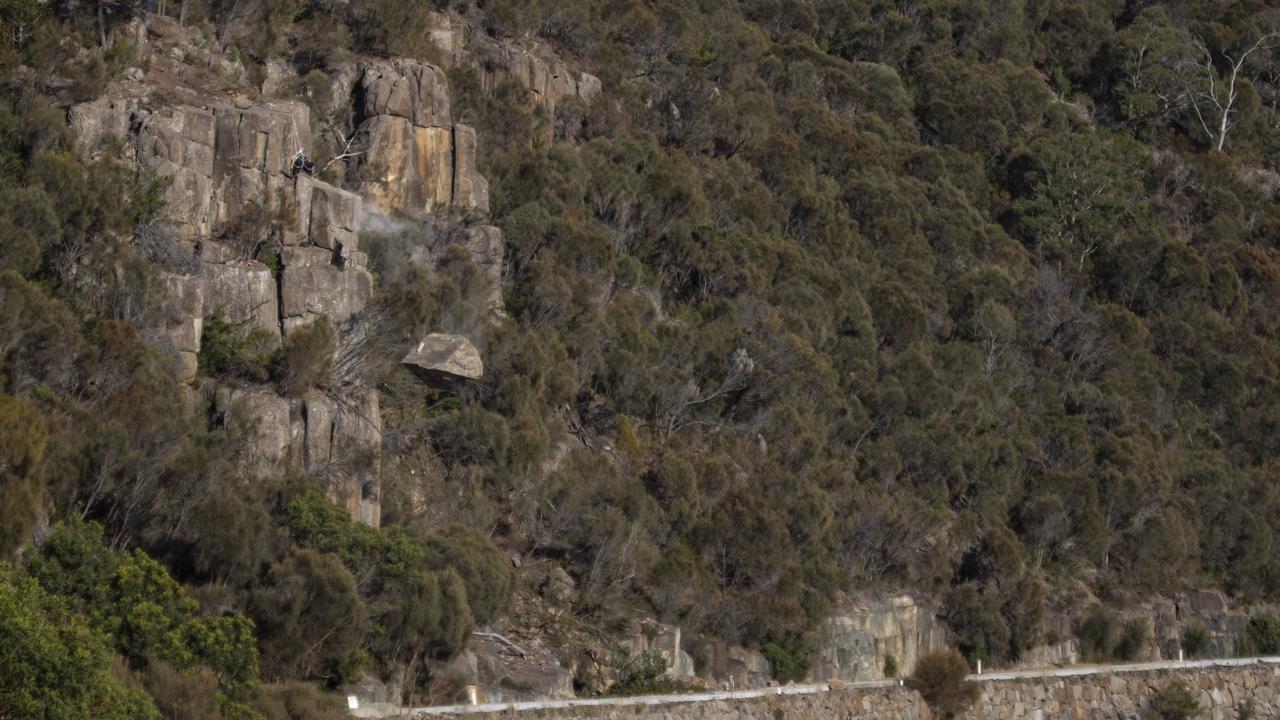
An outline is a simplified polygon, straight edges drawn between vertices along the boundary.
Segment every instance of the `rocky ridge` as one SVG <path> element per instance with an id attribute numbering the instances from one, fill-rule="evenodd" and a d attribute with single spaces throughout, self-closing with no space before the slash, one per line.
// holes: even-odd
<path id="1" fill-rule="evenodd" d="M 449 123 L 448 87 L 441 68 L 418 62 L 370 60 L 361 64 L 359 87 L 352 95 L 364 142 L 357 169 L 362 179 L 352 192 L 318 176 L 311 165 L 316 126 L 307 103 L 297 100 L 256 97 L 246 89 L 219 94 L 192 82 L 124 82 L 99 99 L 70 107 L 68 119 L 86 158 L 113 153 L 164 180 L 166 261 L 159 268 L 166 296 L 158 336 L 174 358 L 176 373 L 183 382 L 195 382 L 204 323 L 214 316 L 255 331 L 277 346 L 288 336 L 324 316 L 341 333 L 358 320 L 372 298 L 374 281 L 360 244 L 361 224 L 370 212 L 427 213 L 453 207 L 483 213 L 487 211 L 487 181 L 475 170 L 475 130 Z M 377 465 L 382 438 L 377 392 L 354 386 L 337 393 L 310 392 L 303 398 L 283 398 L 270 387 L 217 387 L 212 396 L 216 418 L 246 437 L 242 471 L 252 477 L 298 469 L 330 480 L 332 496 L 359 520 L 377 525 L 380 517 Z M 471 224 L 462 239 L 475 253 L 493 286 L 493 304 L 500 304 L 501 236 L 494 227 Z M 150 34 L 140 31 L 157 63 L 180 66 L 153 77 L 191 77 L 167 50 L 185 36 L 171 21 L 155 17 Z M 439 248 L 421 248 L 409 260 L 429 267 L 439 258 Z M 270 239 L 242 230 L 246 219 L 270 225 Z M 279 251 L 264 258 L 262 242 L 277 242 Z"/>
<path id="2" fill-rule="evenodd" d="M 363 151 L 355 161 L 350 191 L 298 168 L 297 159 L 314 155 L 315 123 L 305 102 L 240 94 L 221 96 L 186 87 L 182 93 L 118 93 L 70 109 L 71 124 L 89 157 L 123 148 L 124 158 L 170 181 L 164 193 L 174 241 L 187 260 L 162 270 L 168 298 L 162 334 L 174 355 L 180 378 L 195 381 L 203 324 L 216 315 L 263 332 L 277 343 L 323 316 L 339 328 L 357 319 L 372 298 L 374 281 L 359 239 L 367 213 L 437 213 L 451 208 L 482 215 L 488 210 L 489 184 L 476 170 L 477 139 L 473 128 L 453 122 L 444 69 L 418 60 L 380 59 L 357 62 L 334 82 L 333 97 L 350 104 Z M 266 386 L 218 387 L 211 392 L 216 419 L 246 436 L 243 470 L 251 477 L 298 469 L 332 481 L 332 496 L 358 519 L 376 526 L 380 520 L 377 460 L 382 444 L 377 391 L 359 386 L 340 394 L 312 391 L 299 398 L 285 398 Z M 907 595 L 849 603 L 825 621 L 812 678 L 851 680 L 879 679 L 891 654 L 905 674 L 922 654 L 946 645 L 946 633 L 934 614 Z M 432 31 L 451 65 L 471 64 L 481 71 L 486 91 L 512 80 L 553 114 L 557 103 L 591 99 L 599 90 L 599 81 L 525 47 L 467 36 L 446 15 Z M 647 621 L 617 642 L 630 655 L 652 653 L 664 658 L 671 679 L 724 687 L 758 686 L 769 682 L 770 668 L 761 653 L 684 636 L 679 627 Z M 480 640 L 463 657 L 464 675 L 500 699 L 572 696 L 575 671 L 593 664 L 545 648 L 516 661 L 502 644 Z M 1248 615 L 1229 609 L 1220 594 L 1198 593 L 1134 612 L 1153 628 L 1150 658 L 1175 657 L 1184 628 L 1198 621 L 1210 630 L 1212 656 L 1229 656 L 1239 651 Z M 473 380 L 483 375 L 483 358 L 464 336 L 432 335 L 402 361 L 430 379 Z M 491 306 L 501 308 L 502 237 L 495 227 L 472 223 L 461 237 L 416 244 L 409 261 L 429 267 L 439 259 L 442 244 L 461 243 L 477 260 L 492 285 Z M 276 266 L 262 262 L 226 232 L 250 209 L 275 217 L 281 248 Z M 1063 640 L 1031 650 L 1029 663 L 1070 663 L 1079 658 L 1073 641 Z"/>

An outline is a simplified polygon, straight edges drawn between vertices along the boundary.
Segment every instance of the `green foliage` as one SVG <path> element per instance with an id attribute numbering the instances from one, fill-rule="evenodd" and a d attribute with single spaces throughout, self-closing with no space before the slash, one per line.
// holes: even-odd
<path id="1" fill-rule="evenodd" d="M 111 671 L 109 643 L 63 601 L 41 589 L 35 581 L 6 567 L 0 570 L 0 706 L 12 717 L 53 718 L 91 717 L 109 720 L 158 720 L 161 716 L 149 698 L 139 691 L 127 689 Z"/>
<path id="2" fill-rule="evenodd" d="M 471 613 L 477 623 L 488 624 L 498 619 L 508 606 L 515 586 L 515 577 L 509 561 L 500 553 L 488 536 L 468 527 L 453 525 L 425 539 L 428 568 L 438 571 L 451 569 L 457 573 L 464 584 Z"/>
<path id="3" fill-rule="evenodd" d="M 1280 272 L 1273 247 L 1280 225 L 1268 172 L 1279 167 L 1275 53 L 1251 54 L 1223 135 L 1207 93 L 1222 92 L 1229 62 L 1275 28 L 1272 12 L 1197 3 L 877 3 L 854 0 L 725 3 L 256 1 L 167 3 L 255 76 L 269 59 L 289 59 L 316 117 L 353 54 L 409 55 L 447 65 L 452 120 L 478 128 L 478 165 L 491 184 L 490 222 L 503 230 L 503 318 L 492 317 L 490 285 L 468 214 L 361 236 L 376 272 L 376 334 L 360 381 L 381 393 L 385 529 L 358 526 L 319 492 L 301 494 L 291 480 L 242 481 L 237 430 L 188 413 L 184 392 L 142 340 L 162 324 L 158 274 L 148 247 L 164 186 L 121 162 L 79 158 L 65 106 L 95 94 L 137 51 L 119 31 L 141 4 L 0 2 L 0 67 L 11 74 L 0 101 L 0 425 L 26 459 L 44 434 L 40 473 L 5 469 L 14 545 L 27 540 L 36 504 L 103 523 L 111 547 L 142 549 L 211 608 L 249 610 L 281 624 L 259 629 L 268 676 L 326 682 L 455 653 L 473 624 L 500 618 L 514 591 L 502 550 L 557 558 L 578 581 L 574 618 L 606 626 L 620 614 L 654 613 L 690 632 L 755 645 L 811 633 L 839 592 L 853 587 L 934 589 L 960 649 L 971 658 L 1005 663 L 1039 642 L 1046 598 L 1153 596 L 1213 585 L 1260 603 L 1280 597 L 1280 501 L 1274 491 Z M 79 569 L 36 574 L 75 606 L 101 585 L 104 613 L 145 685 L 203 707 L 210 672 L 223 684 L 246 682 L 245 626 L 234 611 L 195 632 L 181 596 L 146 559 L 84 551 Z M 286 394 L 342 390 L 326 366 L 337 338 L 319 325 L 277 341 L 218 316 L 205 329 L 200 371 L 222 381 L 276 382 Z M 484 352 L 486 376 L 456 392 L 425 391 L 394 368 L 405 346 L 431 331 L 467 333 Z M 491 51 L 493 39 L 530 43 L 603 80 L 603 99 L 538 97 Z M 277 270 L 284 218 L 253 205 L 221 229 L 226 246 Z M 1087 657 L 1101 660 L 1145 653 L 1148 630 L 1096 612 L 1077 627 Z M 476 61 L 444 62 L 425 32 L 433 9 L 462 17 Z M 777 668 L 804 655 L 779 641 Z M 428 247 L 435 273 L 405 260 Z M 137 656 L 151 646 L 164 649 L 165 667 Z M 298 587 L 325 601 L 300 607 Z"/>
<path id="4" fill-rule="evenodd" d="M 947 598 L 943 616 L 956 634 L 958 648 L 971 663 L 983 660 L 989 663 L 1008 657 L 1010 634 L 1007 626 L 999 611 L 999 606 L 992 603 L 990 598 L 980 594 L 973 583 L 966 583 L 952 589 Z"/>
<path id="5" fill-rule="evenodd" d="M 893 654 L 889 653 L 885 657 L 882 673 L 885 678 L 896 678 L 899 672 L 897 660 Z"/>
<path id="6" fill-rule="evenodd" d="M 1116 643 L 1116 620 L 1110 612 L 1101 606 L 1095 606 L 1082 622 L 1077 630 L 1077 635 L 1080 642 L 1082 655 L 1085 659 L 1095 662 L 1105 661 L 1110 658 Z"/>
<path id="7" fill-rule="evenodd" d="M 275 362 L 273 373 L 277 378 L 281 389 L 285 394 L 297 396 L 314 387 L 320 386 L 329 380 L 332 371 L 335 342 L 334 329 L 326 316 L 294 330 L 285 339 L 282 350 Z"/>
<path id="8" fill-rule="evenodd" d="M 347 608 L 353 619 L 371 617 L 374 631 L 370 641 L 380 657 L 409 664 L 431 657 L 448 658 L 461 649 L 475 622 L 489 622 L 504 612 L 513 590 L 514 578 L 509 565 L 488 539 L 470 528 L 455 527 L 417 539 L 402 530 L 379 530 L 352 522 L 346 512 L 312 489 L 299 494 L 288 504 L 288 530 L 299 546 L 324 554 L 354 577 L 366 608 Z M 336 656 L 326 659 L 332 669 L 340 659 Z"/>
<path id="9" fill-rule="evenodd" d="M 1132 618 L 1121 623 L 1111 611 L 1100 605 L 1095 605 L 1078 625 L 1077 632 L 1083 657 L 1093 662 L 1127 662 L 1144 659 L 1148 653 L 1152 638 L 1150 625 L 1142 618 Z"/>
<path id="10" fill-rule="evenodd" d="M 263 673 L 269 679 L 285 677 L 326 677 L 339 682 L 338 670 L 362 645 L 367 621 L 366 607 L 357 590 L 355 579 L 336 556 L 307 549 L 291 551 L 287 557 L 272 565 L 262 589 L 253 594 L 250 610 L 259 628 Z"/>
<path id="11" fill-rule="evenodd" d="M 220 310 L 203 323 L 198 364 L 200 372 L 213 377 L 239 378 L 260 382 L 268 379 L 270 370 L 277 357 L 276 339 L 267 331 L 258 327 L 247 328 L 242 324 L 230 322 Z M 309 346 L 299 349 L 296 374 L 291 375 L 288 364 L 283 372 L 287 378 L 298 384 L 313 378 L 314 363 L 304 363 L 301 355 L 311 355 Z M 313 356 L 305 360 L 316 360 Z"/>
<path id="12" fill-rule="evenodd" d="M 20 399 L 0 393 L 0 492 L 6 498 L 4 520 L 0 525 L 0 559 L 9 557 L 28 540 L 44 488 L 43 465 L 48 436 L 44 420 L 35 408 Z"/>
<path id="13" fill-rule="evenodd" d="M 1181 646 L 1186 656 L 1193 659 L 1202 657 L 1210 648 L 1211 637 L 1207 628 L 1201 622 L 1194 622 L 1184 629 L 1181 639 Z"/>
<path id="14" fill-rule="evenodd" d="M 1201 706 L 1197 692 L 1189 685 L 1185 681 L 1175 680 L 1159 690 L 1152 698 L 1151 705 L 1147 716 L 1155 720 L 1190 720 L 1199 716 L 1201 711 Z"/>
<path id="15" fill-rule="evenodd" d="M 157 660 L 184 672 L 200 666 L 213 675 L 219 689 L 234 697 L 248 692 L 258 680 L 258 655 L 253 624 L 242 615 L 201 616 L 197 604 L 161 564 L 139 549 L 129 553 L 116 553 L 105 545 L 100 525 L 78 521 L 67 521 L 55 525 L 39 554 L 28 560 L 28 571 L 45 591 L 70 600 L 95 630 L 110 640 L 114 650 L 137 667 Z"/>
<path id="16" fill-rule="evenodd" d="M 1115 659 L 1126 662 L 1144 659 L 1151 643 L 1151 630 L 1147 622 L 1142 619 L 1132 619 L 1125 622 L 1115 646 L 1113 653 Z"/>
<path id="17" fill-rule="evenodd" d="M 912 675 L 907 680 L 908 687 L 919 692 L 934 713 L 944 718 L 953 718 L 962 713 L 976 701 L 979 694 L 978 685 L 966 679 L 970 669 L 962 655 L 956 649 L 932 653 L 920 658 Z"/>
<path id="18" fill-rule="evenodd" d="M 791 638 L 780 642 L 767 642 L 762 648 L 762 652 L 769 665 L 774 678 L 781 683 L 802 681 L 807 677 L 811 662 L 811 648 L 803 640 Z"/>
<path id="19" fill-rule="evenodd" d="M 624 658 L 617 672 L 617 680 L 609 687 L 608 695 L 620 697 L 671 693 L 680 690 L 666 674 L 667 666 L 666 661 L 657 653 L 642 653 L 638 656 Z"/>
<path id="20" fill-rule="evenodd" d="M 1253 615 L 1250 619 L 1247 630 L 1248 636 L 1256 652 L 1263 655 L 1274 655 L 1280 653 L 1280 619 L 1274 613 L 1263 612 Z"/>
<path id="21" fill-rule="evenodd" d="M 314 686 L 304 683 L 289 683 L 267 685 L 253 707 L 268 720 L 343 720 L 349 716 L 342 698 L 336 695 L 324 693 Z"/>

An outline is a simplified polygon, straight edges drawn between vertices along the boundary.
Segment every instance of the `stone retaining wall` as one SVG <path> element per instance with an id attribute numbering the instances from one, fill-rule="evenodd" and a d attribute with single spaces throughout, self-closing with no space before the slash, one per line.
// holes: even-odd
<path id="1" fill-rule="evenodd" d="M 1065 676 L 1046 674 L 1041 676 L 983 680 L 981 698 L 964 717 L 976 720 L 1128 720 L 1144 717 L 1153 695 L 1175 680 L 1183 680 L 1199 692 L 1203 719 L 1280 718 L 1280 662 L 1270 661 L 1244 665 L 1132 671 L 1121 667 L 1084 675 Z M 559 708 L 467 714 L 468 718 L 500 720 L 518 715 L 524 720 L 568 720 L 572 718 L 595 718 L 601 720 L 900 720 L 930 720 L 934 717 L 918 694 L 901 686 L 841 689 L 804 695 L 786 695 L 654 705 L 632 704 Z M 436 714 L 418 713 L 417 718 L 428 718 Z"/>

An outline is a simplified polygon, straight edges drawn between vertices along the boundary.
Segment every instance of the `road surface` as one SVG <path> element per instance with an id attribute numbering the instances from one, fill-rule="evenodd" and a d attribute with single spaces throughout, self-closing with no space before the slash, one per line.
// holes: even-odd
<path id="1" fill-rule="evenodd" d="M 510 712 L 604 706 L 660 705 L 745 699 L 776 695 L 803 695 L 829 692 L 832 688 L 827 682 L 746 690 L 624 697 L 554 700 L 406 708 L 370 707 L 353 710 L 352 715 L 358 718 L 414 718 L 422 716 L 448 716 L 478 713 Z M 1084 665 L 1037 670 L 993 672 L 970 676 L 976 683 L 1028 678 L 1034 679 L 1093 675 L 1098 674 L 1162 670 L 1244 666 L 1257 663 L 1280 664 L 1280 657 L 1254 657 L 1249 658 L 1184 661 L 1169 661 L 1107 665 Z M 840 689 L 883 688 L 901 684 L 899 679 L 841 683 Z"/>

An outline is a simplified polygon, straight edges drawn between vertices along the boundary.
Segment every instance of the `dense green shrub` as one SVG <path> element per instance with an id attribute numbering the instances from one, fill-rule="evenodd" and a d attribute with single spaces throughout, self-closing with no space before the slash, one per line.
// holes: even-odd
<path id="1" fill-rule="evenodd" d="M 631 696 L 672 693 L 679 689 L 666 674 L 667 664 L 661 656 L 655 653 L 642 653 L 636 656 L 623 658 L 615 672 L 616 679 L 607 691 L 609 696 Z"/>
<path id="2" fill-rule="evenodd" d="M 1083 658 L 1093 662 L 1101 662 L 1111 659 L 1117 640 L 1117 629 L 1115 616 L 1101 605 L 1093 607 L 1078 627 L 1077 632 Z"/>
<path id="3" fill-rule="evenodd" d="M 812 650 L 806 642 L 801 639 L 789 638 L 779 642 L 766 642 L 761 651 L 768 662 L 774 678 L 783 683 L 794 681 L 798 682 L 806 679 L 810 667 Z"/>
<path id="4" fill-rule="evenodd" d="M 1186 656 L 1193 659 L 1201 657 L 1209 650 L 1211 639 L 1208 629 L 1201 623 L 1195 621 L 1184 629 L 1181 639 L 1181 646 Z"/>
<path id="5" fill-rule="evenodd" d="M 1145 659 L 1151 642 L 1151 628 L 1145 619 L 1129 619 L 1124 623 L 1112 654 L 1118 661 L 1132 661 Z"/>
<path id="6" fill-rule="evenodd" d="M 908 686 L 920 694 L 933 712 L 943 718 L 952 718 L 962 713 L 978 699 L 979 687 L 967 679 L 969 667 L 963 656 L 957 650 L 945 650 L 926 655 L 918 659 L 914 672 L 907 680 Z"/>
<path id="7" fill-rule="evenodd" d="M 219 311 L 204 321 L 197 364 L 201 373 L 215 377 L 239 378 L 260 382 L 267 380 L 278 351 L 277 338 L 261 327 L 247 327 L 228 321 L 223 312 Z"/>
<path id="8" fill-rule="evenodd" d="M 1257 653 L 1264 655 L 1274 655 L 1280 652 L 1280 619 L 1274 614 L 1267 612 L 1262 612 L 1251 616 L 1247 631 L 1249 639 Z"/>
<path id="9" fill-rule="evenodd" d="M 272 374 L 277 378 L 281 391 L 288 395 L 297 396 L 328 381 L 333 368 L 335 345 L 335 332 L 327 317 L 323 317 L 302 327 L 295 329 L 285 338 L 281 352 L 276 358 Z"/>
<path id="10" fill-rule="evenodd" d="M 112 672 L 111 653 L 107 640 L 87 624 L 83 617 L 71 611 L 65 602 L 41 589 L 35 581 L 4 567 L 0 572 L 0 635 L 4 640 L 0 647 L 0 707 L 15 717 L 94 717 L 109 720 L 157 720 L 162 716 L 145 693 L 126 688 Z"/>
<path id="11" fill-rule="evenodd" d="M 86 618 L 92 628 L 110 640 L 114 651 L 139 668 L 155 662 L 189 673 L 210 672 L 218 689 L 234 700 L 244 699 L 258 680 L 258 651 L 253 623 L 241 615 L 208 616 L 200 614 L 197 602 L 172 577 L 166 568 L 141 550 L 125 553 L 113 552 L 105 543 L 100 525 L 70 519 L 53 527 L 39 554 L 28 560 L 28 571 L 44 590 L 68 601 Z M 157 670 L 157 678 L 168 677 L 164 669 Z"/>
<path id="12" fill-rule="evenodd" d="M 1170 683 L 1157 692 L 1152 699 L 1148 715 L 1153 720 L 1191 720 L 1199 716 L 1202 708 L 1196 691 L 1184 681 L 1177 680 Z"/>

